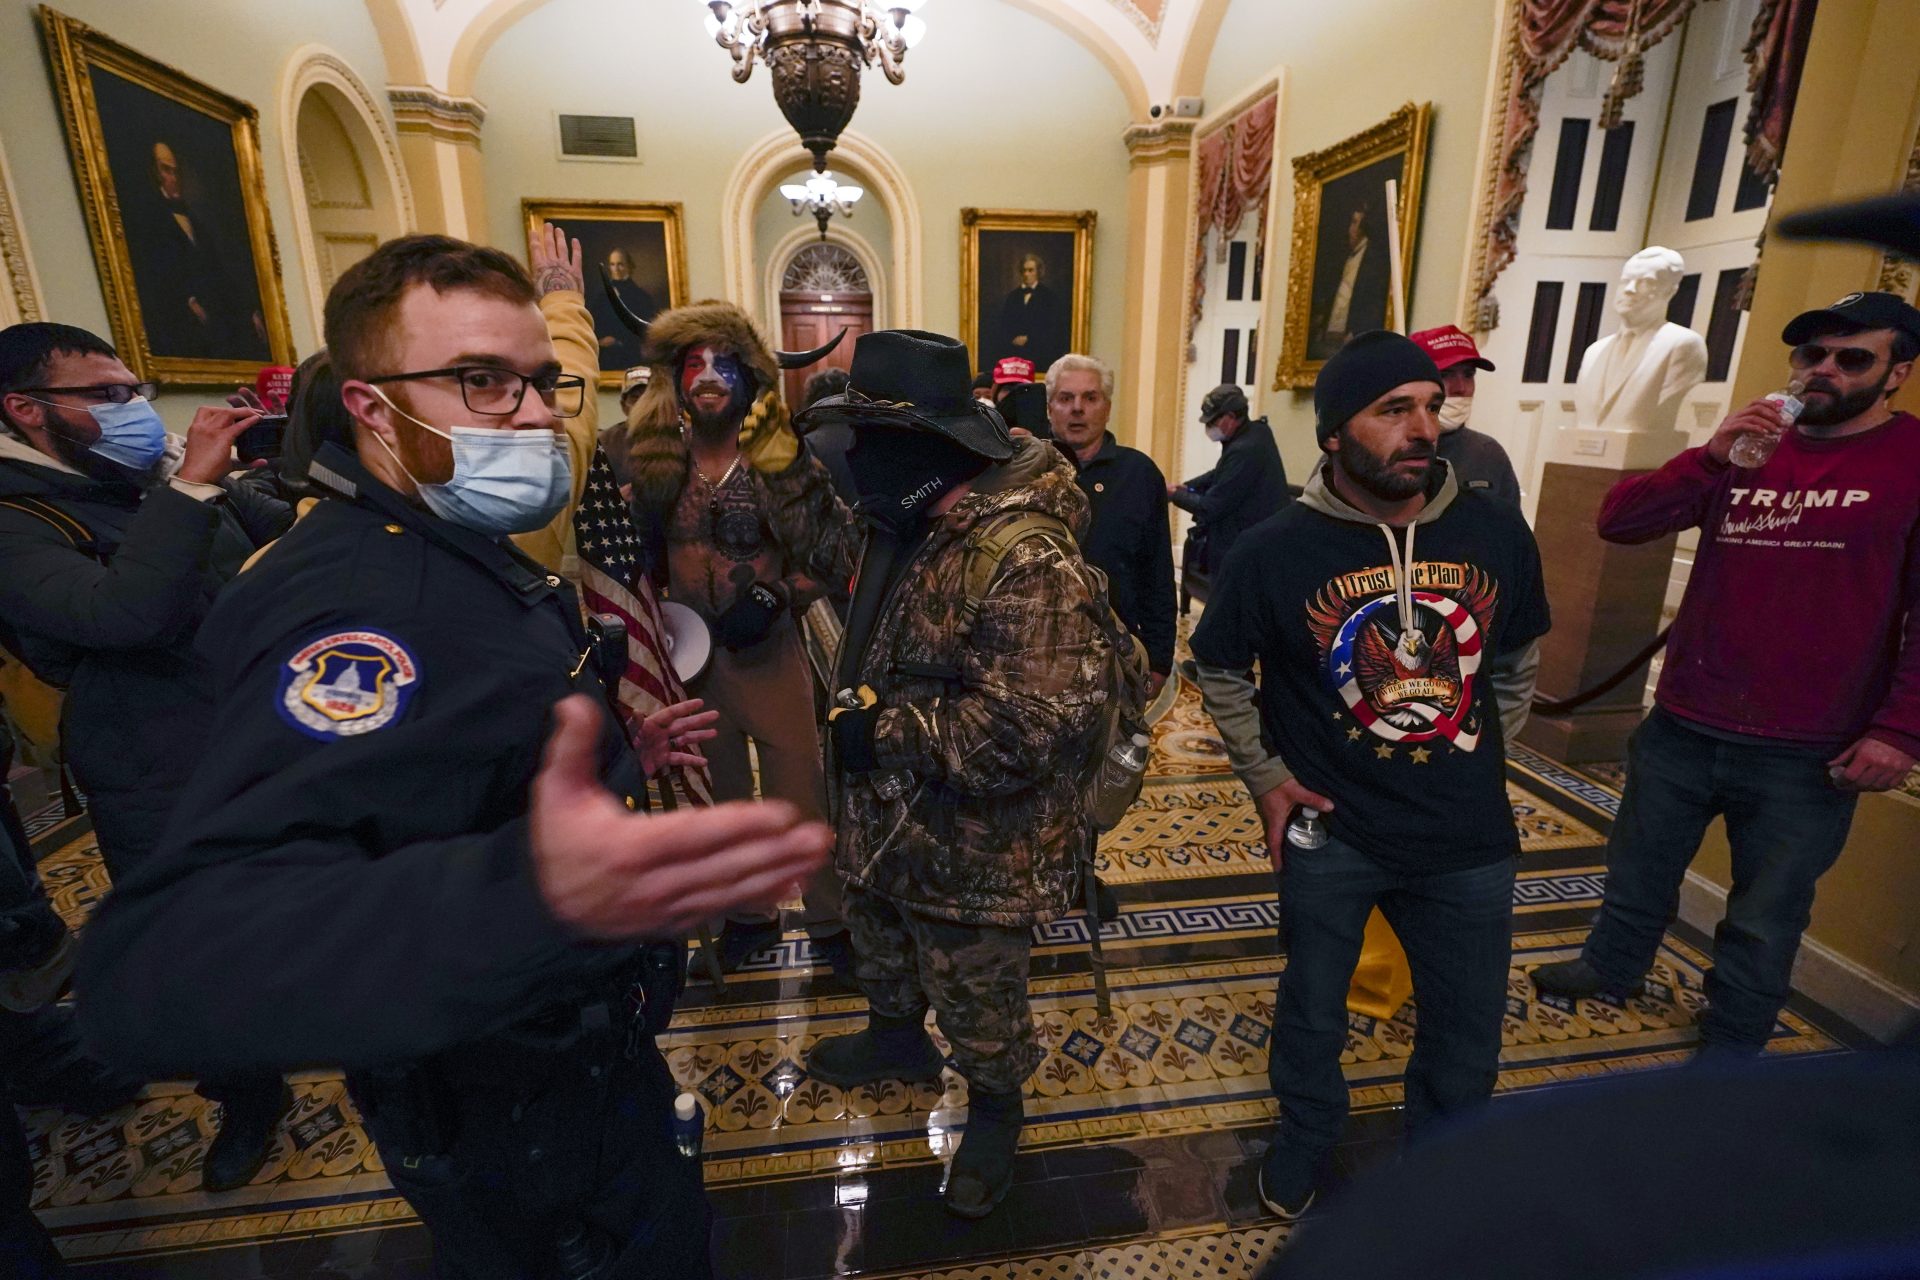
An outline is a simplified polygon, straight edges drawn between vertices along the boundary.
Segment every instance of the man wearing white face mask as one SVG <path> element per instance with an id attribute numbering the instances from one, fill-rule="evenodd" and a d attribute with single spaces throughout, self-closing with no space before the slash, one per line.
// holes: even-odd
<path id="1" fill-rule="evenodd" d="M 1480 354 L 1471 336 L 1456 326 L 1448 325 L 1414 332 L 1408 336 L 1430 356 L 1442 375 L 1445 397 L 1438 418 L 1442 433 L 1436 445 L 1436 455 L 1450 464 L 1463 490 L 1482 492 L 1516 507 L 1521 503 L 1521 489 L 1507 453 L 1496 439 L 1467 425 L 1474 401 L 1476 370 L 1494 371 L 1495 366 Z"/>
<path id="2" fill-rule="evenodd" d="M 782 804 L 741 804 L 646 815 L 644 776 L 612 703 L 626 642 L 588 630 L 566 579 L 515 549 L 510 535 L 544 527 L 571 501 L 571 468 L 555 425 L 581 412 L 588 387 L 561 369 L 528 272 L 505 253 L 425 234 L 389 242 L 342 274 L 326 302 L 326 341 L 350 421 L 316 449 L 308 477 L 328 495 L 226 593 L 201 637 L 222 688 L 212 731 L 222 747 L 195 772 L 167 838 L 146 869 L 105 904 L 81 945 L 82 1018 L 108 1061 L 209 1070 L 340 1064 L 392 1181 L 433 1235 L 437 1275 L 468 1277 L 592 1274 L 610 1279 L 707 1276 L 707 1208 L 697 1163 L 676 1154 L 670 1119 L 676 1088 L 653 1042 L 678 994 L 680 932 L 697 920 L 779 902 L 823 863 L 831 833 Z"/>
<path id="3" fill-rule="evenodd" d="M 151 399 L 157 388 L 138 381 L 105 340 L 73 326 L 33 322 L 0 331 L 0 641 L 41 680 L 64 691 L 60 730 L 63 754 L 88 798 L 93 831 L 116 890 L 149 858 L 207 741 L 205 711 L 215 692 L 210 670 L 194 651 L 195 637 L 217 594 L 257 547 L 277 535 L 291 518 L 288 509 L 251 486 L 224 483 L 235 437 L 258 419 L 254 411 L 222 407 L 199 408 L 184 440 L 168 435 Z M 223 1191 L 246 1183 L 258 1171 L 287 1100 L 281 1082 L 271 1073 L 238 1072 L 201 1085 L 202 1094 L 223 1106 L 220 1132 L 203 1163 L 203 1187 Z"/>
<path id="4" fill-rule="evenodd" d="M 1292 500 L 1285 472 L 1270 426 L 1264 418 L 1252 419 L 1246 395 L 1236 384 L 1221 384 L 1203 398 L 1199 413 L 1209 438 L 1222 446 L 1219 462 L 1212 470 L 1168 488 L 1169 502 L 1192 515 L 1195 523 L 1184 551 L 1184 568 L 1197 568 L 1210 578 L 1219 571 L 1231 546 L 1242 533 L 1282 509 Z"/>

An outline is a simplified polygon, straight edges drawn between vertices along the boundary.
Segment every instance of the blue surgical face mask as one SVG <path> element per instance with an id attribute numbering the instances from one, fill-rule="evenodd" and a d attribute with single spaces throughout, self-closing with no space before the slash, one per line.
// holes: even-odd
<path id="1" fill-rule="evenodd" d="M 424 483 L 411 475 L 383 439 L 376 437 L 414 483 L 423 502 L 433 514 L 462 527 L 491 536 L 530 532 L 547 526 L 565 506 L 571 494 L 571 466 L 554 430 L 518 430 L 456 426 L 444 431 L 409 415 L 381 394 L 391 408 L 419 426 L 451 442 L 454 464 L 453 476 L 444 483 Z"/>
<path id="2" fill-rule="evenodd" d="M 112 403 L 90 406 L 88 410 L 100 431 L 99 439 L 89 446 L 89 451 L 112 462 L 136 472 L 150 471 L 165 453 L 166 433 L 163 421 L 152 403 L 141 397 L 135 397 L 122 404 Z"/>

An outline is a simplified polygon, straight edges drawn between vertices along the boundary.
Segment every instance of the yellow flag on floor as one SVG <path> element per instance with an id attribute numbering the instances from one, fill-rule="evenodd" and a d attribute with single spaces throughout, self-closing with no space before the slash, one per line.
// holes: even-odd
<path id="1" fill-rule="evenodd" d="M 1412 994 L 1413 986 L 1409 965 L 1403 947 L 1380 911 L 1375 907 L 1367 920 L 1360 957 L 1351 982 L 1347 1004 L 1350 1011 L 1384 1020 L 1392 1017 Z"/>

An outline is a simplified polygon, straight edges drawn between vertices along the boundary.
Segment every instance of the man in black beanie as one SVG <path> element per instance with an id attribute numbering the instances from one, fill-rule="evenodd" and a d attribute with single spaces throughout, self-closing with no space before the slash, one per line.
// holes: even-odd
<path id="1" fill-rule="evenodd" d="M 1380 330 L 1356 336 L 1326 363 L 1314 388 L 1318 438 L 1325 455 L 1299 500 L 1237 540 L 1191 643 L 1205 703 L 1261 816 L 1277 873 L 1288 962 L 1278 995 L 1269 1064 L 1281 1122 L 1258 1175 L 1263 1203 L 1284 1219 L 1298 1218 L 1311 1205 L 1322 1159 L 1340 1137 L 1349 1102 L 1339 1063 L 1347 1032 L 1346 996 L 1369 913 L 1378 906 L 1406 947 L 1420 1020 L 1404 1088 L 1409 1132 L 1487 1099 L 1496 1082 L 1511 942 L 1511 899 L 1518 839 L 1505 789 L 1504 740 L 1522 724 L 1532 695 L 1536 642 L 1548 628 L 1547 604 L 1533 535 L 1516 509 L 1462 488 L 1436 452 L 1443 381 L 1431 358 L 1405 336 Z"/>

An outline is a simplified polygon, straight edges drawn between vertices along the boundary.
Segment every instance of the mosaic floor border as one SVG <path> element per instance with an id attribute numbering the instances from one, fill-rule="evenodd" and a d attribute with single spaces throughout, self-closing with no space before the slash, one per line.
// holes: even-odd
<path id="1" fill-rule="evenodd" d="M 1232 1228 L 1222 1225 L 1160 1233 L 1150 1237 L 1091 1246 L 1076 1250 L 1028 1254 L 939 1268 L 877 1273 L 876 1280 L 1217 1280 L 1253 1280 L 1291 1234 L 1291 1227 L 1276 1225 Z"/>
<path id="2" fill-rule="evenodd" d="M 34 1142 L 42 1173 L 35 1204 L 70 1258 L 93 1258 L 197 1249 L 404 1223 L 411 1217 L 390 1190 L 337 1077 L 315 1072 L 294 1081 L 299 1104 L 261 1184 L 217 1197 L 197 1191 L 204 1102 L 181 1086 L 156 1086 L 131 1115 L 92 1121 L 33 1112 Z M 1263 1058 L 1278 959 L 1251 957 L 1208 963 L 1135 968 L 1113 974 L 1116 1019 L 1098 1020 L 1084 976 L 1036 979 L 1032 998 L 1048 1057 L 1035 1077 L 1023 1150 L 1056 1149 L 1264 1125 L 1274 1116 Z M 699 1009 L 662 1042 L 677 1075 L 710 1102 L 706 1179 L 714 1187 L 938 1161 L 946 1156 L 963 1115 L 965 1084 L 951 1074 L 937 1086 L 882 1085 L 843 1094 L 813 1081 L 796 1065 L 813 1039 L 857 1024 L 861 1002 L 848 997 L 777 1003 Z M 1502 1093 L 1679 1062 L 1689 1054 L 1703 956 L 1683 942 L 1670 940 L 1646 997 L 1626 1004 L 1529 1000 L 1522 966 L 1573 953 L 1583 929 L 1517 936 L 1509 1032 L 1499 1087 Z M 1418 1018 L 1411 1007 L 1387 1022 L 1355 1017 L 1343 1061 L 1356 1112 L 1378 1111 L 1401 1102 L 1399 1075 Z M 1829 1053 L 1845 1046 L 1804 1017 L 1786 1013 L 1771 1048 L 1777 1053 Z"/>

